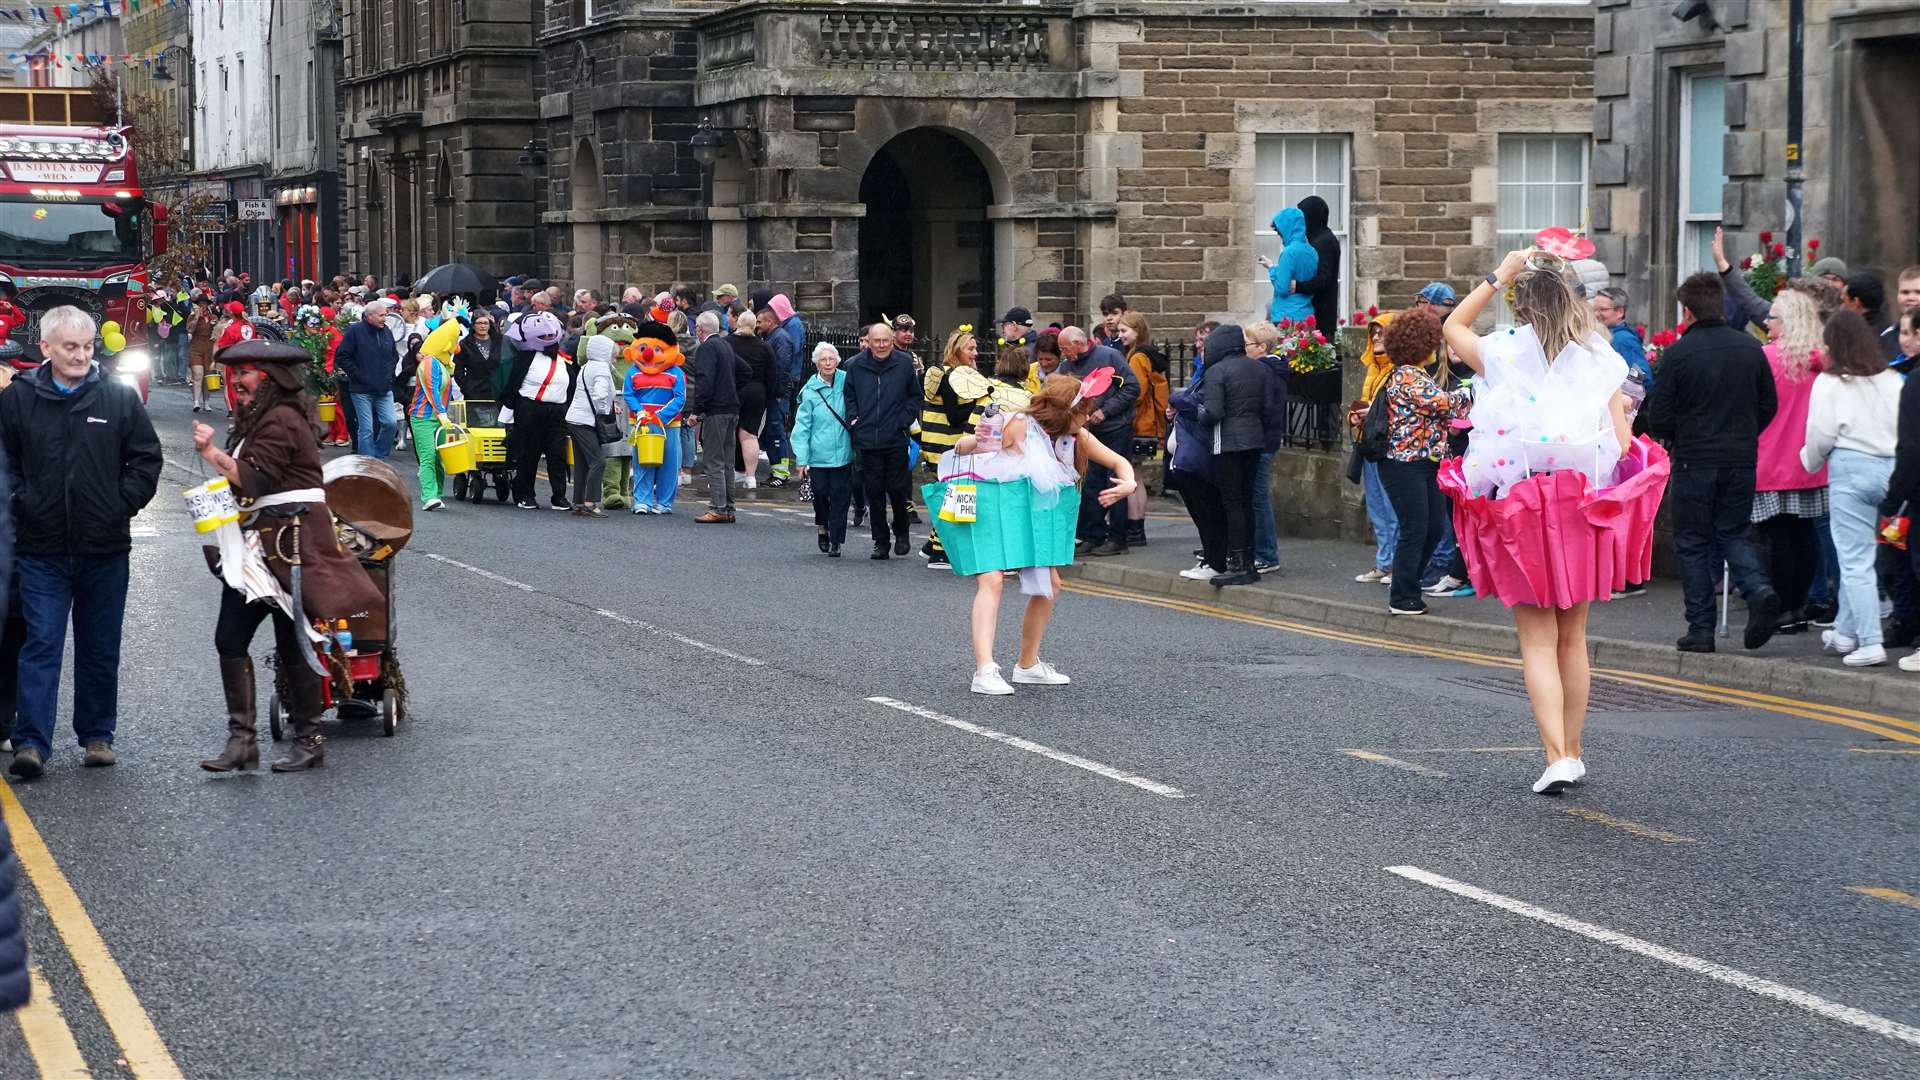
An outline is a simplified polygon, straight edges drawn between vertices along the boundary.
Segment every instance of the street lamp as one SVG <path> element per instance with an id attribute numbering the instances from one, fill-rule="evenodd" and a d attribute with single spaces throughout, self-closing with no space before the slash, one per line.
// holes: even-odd
<path id="1" fill-rule="evenodd" d="M 544 172 L 547 162 L 543 146 L 533 139 L 529 139 L 516 160 L 516 164 L 524 175 L 532 179 L 538 179 Z"/>
<path id="2" fill-rule="evenodd" d="M 711 168 L 720 158 L 729 141 L 723 134 L 737 137 L 744 156 L 749 163 L 758 165 L 763 147 L 763 138 L 753 122 L 752 117 L 748 116 L 745 124 L 740 126 L 716 126 L 709 117 L 703 117 L 689 143 L 696 161 L 704 168 Z"/>

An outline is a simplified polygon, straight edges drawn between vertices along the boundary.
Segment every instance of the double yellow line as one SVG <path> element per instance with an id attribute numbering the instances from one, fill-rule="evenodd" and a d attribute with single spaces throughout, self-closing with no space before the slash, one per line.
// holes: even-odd
<path id="1" fill-rule="evenodd" d="M 1714 702 L 1790 715 L 1851 728 L 1903 743 L 1920 745 L 1920 723 L 1881 713 L 1793 700 L 1773 695 L 1670 677 L 1608 668 L 1594 668 L 1594 677 Z M 1449 646 L 1401 641 L 1246 613 L 1204 602 L 1146 595 L 1073 578 L 1062 583 L 1068 591 L 1284 631 L 1325 640 L 1509 670 L 1521 667 L 1517 658 Z"/>
<path id="2" fill-rule="evenodd" d="M 46 910 L 69 955 L 121 1049 L 126 1065 L 136 1080 L 178 1080 L 182 1074 L 77 895 L 9 785 L 0 782 L 0 813 L 11 833 L 15 853 Z M 36 968 L 32 977 L 34 1002 L 19 1014 L 21 1031 L 43 1077 L 84 1078 L 90 1073 L 44 977 Z"/>

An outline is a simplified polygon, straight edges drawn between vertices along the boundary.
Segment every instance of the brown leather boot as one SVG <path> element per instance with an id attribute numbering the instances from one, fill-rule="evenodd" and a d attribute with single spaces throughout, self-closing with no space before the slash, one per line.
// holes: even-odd
<path id="1" fill-rule="evenodd" d="M 228 735 L 224 749 L 218 757 L 200 762 L 202 769 L 214 772 L 224 772 L 255 769 L 260 761 L 256 730 L 256 690 L 254 666 L 250 657 L 221 659 L 220 667 L 228 718 Z"/>
<path id="2" fill-rule="evenodd" d="M 290 690 L 289 712 L 293 738 L 288 754 L 272 763 L 271 770 L 275 772 L 301 771 L 321 767 L 324 761 L 325 745 L 319 722 L 322 709 L 319 678 L 302 664 L 287 671 Z"/>

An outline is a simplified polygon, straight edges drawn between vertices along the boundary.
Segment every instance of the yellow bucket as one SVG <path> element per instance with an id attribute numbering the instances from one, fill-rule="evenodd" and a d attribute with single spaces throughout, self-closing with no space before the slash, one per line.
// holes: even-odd
<path id="1" fill-rule="evenodd" d="M 216 372 L 208 372 L 203 378 L 203 386 L 206 391 L 218 391 L 222 389 L 222 377 L 220 373 Z"/>
<path id="2" fill-rule="evenodd" d="M 436 450 L 442 467 L 447 474 L 461 474 L 474 470 L 476 463 L 476 454 L 472 438 L 465 429 L 448 426 L 442 426 L 436 438 Z"/>
<path id="3" fill-rule="evenodd" d="M 317 418 L 321 424 L 332 424 L 337 417 L 337 403 L 335 399 L 323 398 L 317 402 Z"/>
<path id="4" fill-rule="evenodd" d="M 663 464 L 666 439 L 664 434 L 652 432 L 637 432 L 634 437 L 636 463 L 643 466 L 658 466 Z"/>

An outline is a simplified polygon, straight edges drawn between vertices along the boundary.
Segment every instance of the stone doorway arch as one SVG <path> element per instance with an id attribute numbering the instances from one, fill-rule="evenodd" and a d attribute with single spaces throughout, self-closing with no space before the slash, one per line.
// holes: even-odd
<path id="1" fill-rule="evenodd" d="M 601 289 L 603 284 L 605 253 L 603 224 L 597 219 L 604 202 L 604 184 L 597 156 L 590 140 L 581 139 L 574 153 L 570 174 L 570 195 L 572 254 L 572 280 L 574 289 Z"/>
<path id="2" fill-rule="evenodd" d="M 874 154 L 862 177 L 858 199 L 866 206 L 859 232 L 860 321 L 867 324 L 885 315 L 912 314 L 924 335 L 943 335 L 963 322 L 983 328 L 991 326 L 995 269 L 994 231 L 987 214 L 996 197 L 992 178 L 982 157 L 961 137 L 938 128 L 920 126 L 893 137 Z"/>

